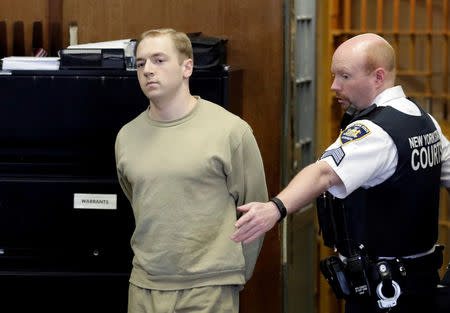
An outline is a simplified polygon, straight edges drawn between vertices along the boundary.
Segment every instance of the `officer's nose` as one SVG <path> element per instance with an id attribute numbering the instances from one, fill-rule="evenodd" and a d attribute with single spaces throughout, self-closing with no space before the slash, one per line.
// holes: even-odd
<path id="1" fill-rule="evenodd" d="M 333 80 L 333 82 L 330 89 L 335 92 L 340 90 L 340 88 L 336 79 L 335 77 Z"/>

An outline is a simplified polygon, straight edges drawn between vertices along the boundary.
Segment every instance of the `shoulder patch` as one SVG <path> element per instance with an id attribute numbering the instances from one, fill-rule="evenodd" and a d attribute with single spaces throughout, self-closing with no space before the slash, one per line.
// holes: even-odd
<path id="1" fill-rule="evenodd" d="M 337 166 L 339 166 L 345 155 L 344 151 L 343 151 L 342 147 L 338 147 L 338 148 L 330 150 L 326 150 L 320 158 L 321 159 L 331 156 Z"/>
<path id="2" fill-rule="evenodd" d="M 346 143 L 362 139 L 363 138 L 371 133 L 369 129 L 365 125 L 361 124 L 355 124 L 347 128 L 341 133 L 340 138 L 342 144 L 346 144 Z"/>

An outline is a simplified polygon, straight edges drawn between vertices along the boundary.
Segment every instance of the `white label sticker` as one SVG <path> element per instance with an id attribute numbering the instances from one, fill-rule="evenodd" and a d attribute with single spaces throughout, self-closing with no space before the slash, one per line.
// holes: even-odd
<path id="1" fill-rule="evenodd" d="M 74 209 L 96 209 L 117 210 L 117 194 L 87 194 L 75 193 L 74 196 Z"/>

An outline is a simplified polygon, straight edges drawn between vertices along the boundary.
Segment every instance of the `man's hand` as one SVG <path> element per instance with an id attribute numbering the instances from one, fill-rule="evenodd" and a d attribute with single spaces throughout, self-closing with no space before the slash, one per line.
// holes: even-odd
<path id="1" fill-rule="evenodd" d="M 276 206 L 273 202 L 259 203 L 261 202 L 253 202 L 237 207 L 238 210 L 245 213 L 236 223 L 235 225 L 238 229 L 231 237 L 232 241 L 239 242 L 249 243 L 256 239 L 271 229 L 277 222 L 281 215 Z"/>

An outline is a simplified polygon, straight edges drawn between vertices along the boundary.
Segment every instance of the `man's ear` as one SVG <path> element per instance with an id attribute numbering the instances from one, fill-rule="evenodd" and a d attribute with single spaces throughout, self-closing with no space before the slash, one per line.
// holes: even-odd
<path id="1" fill-rule="evenodd" d="M 193 71 L 193 60 L 189 58 L 184 60 L 182 65 L 183 69 L 183 78 L 188 78 L 192 75 Z"/>
<path id="2" fill-rule="evenodd" d="M 384 84 L 386 77 L 386 71 L 382 68 L 380 67 L 375 70 L 375 81 L 377 86 L 380 86 Z"/>

